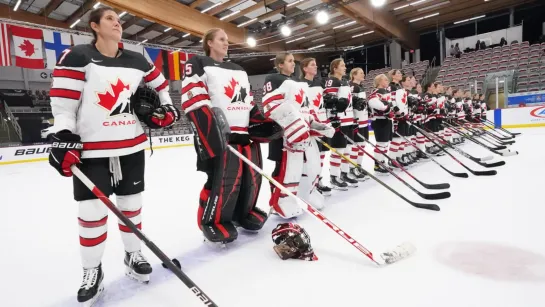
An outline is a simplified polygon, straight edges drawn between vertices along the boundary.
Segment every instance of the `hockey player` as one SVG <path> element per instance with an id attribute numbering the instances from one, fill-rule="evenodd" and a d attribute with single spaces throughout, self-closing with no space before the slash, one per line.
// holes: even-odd
<path id="1" fill-rule="evenodd" d="M 415 87 L 417 102 L 416 106 L 413 109 L 414 116 L 413 117 L 413 124 L 418 126 L 419 128 L 423 129 L 423 124 L 425 117 L 425 112 L 426 108 L 425 104 L 422 99 L 423 99 L 422 86 L 420 83 L 417 83 Z M 416 141 L 417 145 L 420 150 L 425 152 L 426 148 L 425 143 L 426 145 L 427 138 L 415 129 L 416 131 Z M 419 151 L 417 155 L 420 159 L 425 160 L 429 160 L 427 155 L 424 154 Z"/>
<path id="2" fill-rule="evenodd" d="M 373 118 L 372 127 L 375 134 L 376 143 L 376 147 L 374 151 L 374 155 L 377 160 L 383 163 L 387 159 L 383 156 L 387 154 L 393 126 L 391 118 L 394 116 L 391 106 L 391 101 L 390 94 L 387 89 L 388 88 L 389 80 L 387 76 L 383 74 L 375 76 L 374 83 L 375 90 L 368 96 L 368 105 L 369 111 Z M 379 173 L 386 174 L 389 172 L 376 162 L 375 163 L 374 170 Z"/>
<path id="3" fill-rule="evenodd" d="M 269 145 L 269 154 L 268 158 L 276 163 L 272 176 L 277 181 L 293 193 L 297 194 L 303 170 L 304 154 L 311 144 L 310 133 L 310 127 L 301 111 L 301 106 L 306 98 L 305 88 L 307 87 L 306 83 L 294 81 L 290 76 L 294 73 L 295 65 L 293 54 L 288 53 L 281 53 L 276 56 L 275 65 L 278 73 L 266 76 L 264 86 L 263 107 L 265 112 L 265 116 L 277 122 L 284 130 L 284 135 L 282 139 L 272 141 Z M 296 201 L 276 187 L 272 186 L 271 198 L 269 202 L 274 211 L 284 218 L 289 218 L 301 215 L 303 211 Z"/>
<path id="4" fill-rule="evenodd" d="M 394 119 L 394 130 L 406 137 L 408 127 L 405 118 L 408 112 L 406 102 L 407 98 L 407 94 L 400 84 L 404 77 L 403 76 L 401 70 L 392 70 L 387 73 L 390 80 L 388 90 L 390 93 L 391 102 L 395 116 Z M 404 153 L 405 149 L 404 140 L 396 134 L 392 134 L 392 138 L 389 150 L 389 154 L 390 158 L 396 161 L 403 166 L 406 166 L 413 163 Z M 392 167 L 398 167 L 390 161 L 389 165 Z"/>
<path id="5" fill-rule="evenodd" d="M 301 81 L 306 82 L 309 87 L 305 89 L 307 96 L 309 113 L 312 117 L 309 119 L 322 124 L 327 125 L 327 129 L 334 131 L 334 129 L 329 125 L 329 121 L 323 103 L 323 89 L 320 80 L 316 78 L 317 72 L 317 66 L 315 58 L 306 58 L 301 61 L 301 69 L 303 77 Z M 322 195 L 327 196 L 331 195 L 331 188 L 323 184 L 322 178 L 323 161 L 325 157 L 325 153 L 330 150 L 321 144 L 316 142 L 317 147 L 320 153 L 320 167 L 318 173 L 320 177 L 316 186 L 318 190 Z M 332 134 L 327 137 L 320 137 L 322 141 L 327 142 L 332 135 Z M 314 139 L 318 136 L 312 134 Z"/>
<path id="6" fill-rule="evenodd" d="M 345 135 L 353 139 L 353 130 L 354 120 L 352 102 L 349 84 L 342 78 L 346 73 L 346 67 L 342 58 L 337 58 L 331 62 L 329 77 L 325 79 L 324 99 L 324 103 L 329 113 L 329 118 L 332 125 L 337 130 L 331 141 L 331 145 L 338 153 L 343 154 L 352 152 L 352 145 L 348 144 Z M 331 153 L 330 166 L 330 181 L 333 187 L 340 190 L 347 190 L 347 187 L 357 187 L 358 180 L 348 177 L 351 165 L 339 155 L 335 153 Z"/>
<path id="7" fill-rule="evenodd" d="M 453 124 L 458 127 L 458 123 L 463 121 L 465 117 L 465 111 L 464 94 L 462 90 L 458 90 L 455 94 L 456 116 L 455 118 L 454 116 Z M 454 140 L 453 140 L 455 144 L 459 144 L 464 142 L 464 139 L 457 133 L 455 133 L 454 138 Z"/>
<path id="8" fill-rule="evenodd" d="M 237 64 L 223 61 L 228 51 L 228 37 L 222 29 L 215 28 L 206 32 L 202 40 L 205 56 L 194 56 L 185 65 L 185 75 L 182 82 L 182 107 L 192 126 L 195 136 L 195 148 L 197 152 L 197 170 L 207 173 L 207 179 L 200 193 L 197 221 L 205 239 L 213 243 L 228 243 L 237 239 L 238 233 L 236 226 L 252 231 L 260 230 L 269 216 L 256 207 L 262 177 L 229 150 L 226 146 L 232 147 L 260 167 L 262 166 L 262 157 L 255 133 L 249 127 L 251 123 L 256 125 L 258 130 L 271 130 L 264 127 L 273 123 L 267 123 L 257 106 L 253 103 L 250 91 L 250 84 L 246 72 Z M 221 113 L 223 113 L 231 132 L 225 136 L 220 127 Z M 258 140 L 269 139 L 268 134 Z"/>
<path id="9" fill-rule="evenodd" d="M 481 106 L 481 119 L 482 121 L 486 121 L 487 119 L 487 115 L 488 107 L 485 101 L 485 95 L 483 94 L 481 94 L 479 99 Z"/>
<path id="10" fill-rule="evenodd" d="M 368 115 L 367 100 L 366 93 L 361 85 L 365 78 L 365 75 L 362 68 L 353 68 L 350 73 L 350 78 L 351 80 L 349 84 L 351 88 L 354 117 L 354 140 L 361 148 L 365 148 L 365 141 L 359 136 L 361 135 L 369 140 Z M 361 166 L 363 162 L 364 152 L 360 150 L 356 147 L 352 145 L 352 150 L 351 159 L 358 162 L 356 163 Z M 350 169 L 351 174 L 359 181 L 363 181 L 368 179 L 360 169 L 354 167 Z"/>
<path id="11" fill-rule="evenodd" d="M 432 82 L 425 86 L 426 93 L 424 93 L 422 99 L 424 104 L 426 108 L 426 115 L 424 120 L 424 124 L 428 130 L 433 133 L 437 132 L 437 127 L 436 114 L 437 104 L 436 85 Z M 429 140 L 426 138 L 425 148 L 426 146 L 426 153 L 433 155 L 437 155 L 441 150 Z"/>
<path id="12" fill-rule="evenodd" d="M 416 144 L 416 139 L 413 133 L 414 132 L 414 128 L 411 123 L 414 117 L 413 110 L 417 103 L 416 94 L 416 90 L 414 94 L 411 92 L 416 84 L 414 77 L 410 76 L 404 76 L 401 81 L 401 85 L 405 91 L 406 103 L 406 109 L 407 113 L 405 115 L 401 120 L 406 127 L 404 132 L 407 139 L 411 140 L 413 144 Z M 413 163 L 417 162 L 416 149 L 410 144 L 402 138 L 401 141 L 404 142 L 404 146 L 405 150 L 404 153 L 408 158 Z M 401 133 L 399 127 L 398 128 L 398 133 Z"/>
<path id="13" fill-rule="evenodd" d="M 147 117 L 146 124 L 155 127 L 170 127 L 179 117 L 179 111 L 173 107 L 169 93 L 169 84 L 158 69 L 148 62 L 142 54 L 118 48 L 122 35 L 122 28 L 119 17 L 110 7 L 101 7 L 92 11 L 89 16 L 89 26 L 94 36 L 91 44 L 79 45 L 66 49 L 60 57 L 53 72 L 53 80 L 50 92 L 52 112 L 55 120 L 55 133 L 52 137 L 52 146 L 48 161 L 61 175 L 69 177 L 73 175 L 70 166 L 75 164 L 107 197 L 115 193 L 118 207 L 137 227 L 141 228 L 142 193 L 144 189 L 145 149 L 147 138 L 139 121 L 134 113 L 131 98 L 142 80 L 158 93 L 162 105 Z M 102 283 L 104 276 L 101 264 L 107 237 L 108 208 L 77 178 L 73 177 L 74 197 L 78 204 L 79 238 L 83 269 L 83 279 L 76 300 L 90 307 L 98 298 L 103 289 Z M 125 252 L 124 259 L 127 275 L 147 284 L 152 269 L 141 251 L 140 241 L 124 223 L 118 221 Z"/>

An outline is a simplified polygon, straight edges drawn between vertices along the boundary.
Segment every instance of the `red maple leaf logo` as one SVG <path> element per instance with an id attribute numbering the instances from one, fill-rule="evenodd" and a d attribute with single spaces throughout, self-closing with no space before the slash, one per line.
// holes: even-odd
<path id="1" fill-rule="evenodd" d="M 313 104 L 317 107 L 321 106 L 320 105 L 321 100 L 322 96 L 321 92 L 320 94 L 319 92 L 318 94 L 313 101 Z"/>
<path id="2" fill-rule="evenodd" d="M 25 54 L 28 57 L 32 56 L 35 52 L 35 47 L 30 41 L 25 39 L 22 44 L 21 44 L 18 46 Z"/>
<path id="3" fill-rule="evenodd" d="M 234 78 L 232 78 L 229 84 L 229 85 L 224 87 L 226 96 L 227 96 L 231 99 L 233 98 L 235 90 L 235 88 L 238 83 Z"/>
<path id="4" fill-rule="evenodd" d="M 124 84 L 118 77 L 116 84 L 111 84 L 111 93 L 108 89 L 103 93 L 98 93 L 99 100 L 98 105 L 99 105 L 110 111 L 115 106 L 117 102 L 121 92 L 125 90 L 129 90 L 129 85 Z"/>
<path id="5" fill-rule="evenodd" d="M 303 89 L 300 89 L 299 94 L 295 96 L 295 101 L 300 104 L 302 104 L 303 100 L 304 93 Z"/>

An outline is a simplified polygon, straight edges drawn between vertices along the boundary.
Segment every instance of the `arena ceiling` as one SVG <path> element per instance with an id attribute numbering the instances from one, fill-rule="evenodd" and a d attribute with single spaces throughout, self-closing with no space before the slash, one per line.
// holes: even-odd
<path id="1" fill-rule="evenodd" d="M 110 5 L 121 15 L 125 39 L 165 45 L 181 48 L 199 50 L 202 35 L 208 28 L 219 27 L 225 28 L 233 45 L 230 50 L 234 53 L 267 52 L 302 49 L 359 46 L 395 38 L 406 48 L 416 49 L 419 45 L 419 33 L 440 26 L 529 2 L 539 2 L 531 0 L 389 0 L 380 8 L 373 7 L 369 0 L 195 0 L 104 0 L 99 4 L 94 0 L 0 0 L 0 17 L 8 18 L 54 26 L 88 31 L 87 24 L 89 12 L 96 5 Z M 329 20 L 326 24 L 319 24 L 316 20 L 316 14 L 320 11 L 328 12 Z M 291 35 L 285 37 L 279 32 L 283 24 L 291 28 Z M 247 37 L 254 37 L 257 41 L 257 47 L 249 48 L 246 42 Z M 13 11 L 19 1 L 18 10 Z"/>

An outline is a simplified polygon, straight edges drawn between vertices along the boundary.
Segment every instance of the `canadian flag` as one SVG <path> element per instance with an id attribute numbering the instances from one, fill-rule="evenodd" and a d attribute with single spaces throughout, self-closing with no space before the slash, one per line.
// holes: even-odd
<path id="1" fill-rule="evenodd" d="M 10 28 L 12 34 L 14 45 L 14 51 L 16 58 L 15 65 L 21 67 L 35 69 L 41 69 L 45 68 L 43 50 L 43 32 L 39 29 L 32 29 L 11 25 Z"/>

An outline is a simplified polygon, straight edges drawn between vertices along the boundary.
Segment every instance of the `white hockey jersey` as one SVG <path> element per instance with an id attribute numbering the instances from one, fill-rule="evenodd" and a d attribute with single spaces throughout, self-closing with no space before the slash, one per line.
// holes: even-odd
<path id="1" fill-rule="evenodd" d="M 368 126 L 369 124 L 369 119 L 367 103 L 365 103 L 365 108 L 362 110 L 353 109 L 354 117 L 357 118 L 357 123 L 359 128 L 363 128 Z M 364 90 L 361 86 L 361 85 L 351 82 L 349 84 L 351 88 L 351 92 L 354 97 L 361 98 L 366 100 L 367 98 L 366 92 Z"/>
<path id="2" fill-rule="evenodd" d="M 319 80 L 315 79 L 312 81 L 304 79 L 308 86 L 306 90 L 307 98 L 309 103 L 308 105 L 310 113 L 314 116 L 316 120 L 322 123 L 329 123 L 329 121 L 326 110 L 323 103 L 323 89 Z"/>
<path id="3" fill-rule="evenodd" d="M 155 89 L 158 93 L 162 104 L 173 104 L 168 92 L 169 88 L 168 82 L 157 68 L 147 62 L 143 55 L 127 50 L 121 50 L 121 56 L 114 58 L 106 57 L 99 52 L 93 44 L 75 46 L 64 51 L 59 60 L 53 72 L 53 80 L 50 92 L 52 112 L 55 120 L 53 131 L 68 130 L 80 136 L 83 143 L 82 158 L 110 157 L 127 155 L 144 149 L 147 138 L 140 123 L 133 110 L 130 100 L 143 78 L 147 86 Z"/>

